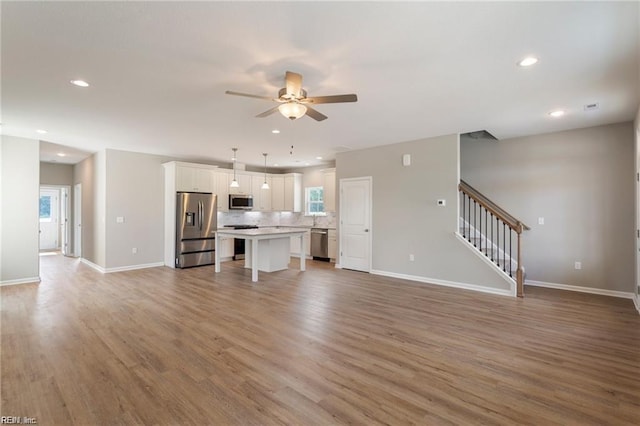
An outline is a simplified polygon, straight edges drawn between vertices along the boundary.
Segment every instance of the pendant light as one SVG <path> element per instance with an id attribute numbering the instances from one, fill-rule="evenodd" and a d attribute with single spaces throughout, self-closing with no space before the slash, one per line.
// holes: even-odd
<path id="1" fill-rule="evenodd" d="M 233 154 L 233 159 L 232 157 L 233 163 L 233 170 L 234 176 L 232 181 L 230 185 L 231 188 L 238 188 L 239 184 L 236 178 L 236 168 L 235 166 L 237 158 L 237 155 L 236 155 L 238 148 L 232 148 Z"/>
<path id="2" fill-rule="evenodd" d="M 264 182 L 261 187 L 261 189 L 269 189 L 269 186 L 267 182 L 266 170 L 267 158 L 268 153 L 264 153 L 262 154 L 264 157 Z"/>

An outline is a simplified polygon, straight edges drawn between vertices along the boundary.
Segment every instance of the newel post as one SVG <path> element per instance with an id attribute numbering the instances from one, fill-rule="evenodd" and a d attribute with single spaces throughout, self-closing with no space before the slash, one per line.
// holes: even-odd
<path id="1" fill-rule="evenodd" d="M 517 234 L 517 269 L 516 273 L 517 293 L 517 297 L 524 297 L 524 268 L 522 264 L 521 255 L 521 238 L 523 230 L 522 224 L 519 224 L 519 228 Z"/>

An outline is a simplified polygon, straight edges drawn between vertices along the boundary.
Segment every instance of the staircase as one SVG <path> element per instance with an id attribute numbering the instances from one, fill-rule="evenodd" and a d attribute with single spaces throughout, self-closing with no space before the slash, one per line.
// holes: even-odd
<path id="1" fill-rule="evenodd" d="M 531 229 L 465 182 L 461 180 L 459 185 L 460 205 L 459 231 L 462 237 L 472 246 L 479 251 L 503 273 L 507 275 L 516 283 L 517 297 L 523 297 L 524 273 L 521 252 L 521 236 L 524 231 Z"/>

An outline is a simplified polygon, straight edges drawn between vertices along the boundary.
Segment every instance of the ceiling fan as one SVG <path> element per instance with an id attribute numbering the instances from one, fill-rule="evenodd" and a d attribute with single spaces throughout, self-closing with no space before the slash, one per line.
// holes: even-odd
<path id="1" fill-rule="evenodd" d="M 310 104 L 357 102 L 357 94 L 349 94 L 313 97 L 307 97 L 307 93 L 302 87 L 302 75 L 290 71 L 286 71 L 285 80 L 285 87 L 279 90 L 277 98 L 243 93 L 232 91 L 225 91 L 226 94 L 231 95 L 242 96 L 273 101 L 280 104 L 256 116 L 260 118 L 266 117 L 278 111 L 287 118 L 294 120 L 306 115 L 317 121 L 321 121 L 327 119 L 328 117 L 311 107 Z"/>

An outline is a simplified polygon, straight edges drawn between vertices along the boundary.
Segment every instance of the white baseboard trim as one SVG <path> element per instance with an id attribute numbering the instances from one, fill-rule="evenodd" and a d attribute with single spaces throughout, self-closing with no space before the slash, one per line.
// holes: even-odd
<path id="1" fill-rule="evenodd" d="M 499 289 L 472 284 L 456 282 L 438 279 L 391 272 L 376 270 L 370 270 L 371 274 L 395 278 L 405 279 L 410 281 L 414 281 L 429 284 L 439 285 L 443 286 L 475 291 L 497 295 L 515 297 L 511 289 Z"/>
<path id="2" fill-rule="evenodd" d="M 635 307 L 640 315 L 640 295 L 636 295 L 633 299 Z"/>
<path id="3" fill-rule="evenodd" d="M 342 269 L 342 268 L 341 264 L 340 264 L 336 262 L 335 264 L 335 268 L 338 269 Z"/>
<path id="4" fill-rule="evenodd" d="M 84 258 L 80 258 L 81 263 L 85 264 L 86 265 L 99 272 L 104 273 L 106 272 L 105 268 L 102 267 Z"/>
<path id="5" fill-rule="evenodd" d="M 40 283 L 41 281 L 40 277 L 28 277 L 30 278 L 25 278 L 9 280 L 5 280 L 0 282 L 0 286 L 4 286 L 17 285 L 23 284 Z"/>
<path id="6" fill-rule="evenodd" d="M 626 292 L 603 289 L 571 285 L 538 281 L 530 280 L 526 280 L 524 284 L 526 286 L 532 286 L 549 288 L 593 294 L 630 299 L 635 299 L 635 296 L 633 292 Z"/>
<path id="7" fill-rule="evenodd" d="M 144 264 L 132 265 L 128 266 L 108 268 L 104 268 L 84 258 L 81 258 L 81 262 L 102 273 L 109 273 L 127 271 L 133 270 L 150 268 L 155 267 L 164 266 L 164 262 L 159 262 Z"/>
<path id="8" fill-rule="evenodd" d="M 107 273 L 119 272 L 126 271 L 142 269 L 157 267 L 164 266 L 164 262 L 153 262 L 155 263 L 151 263 L 134 265 L 119 267 L 108 268 L 104 271 Z"/>

